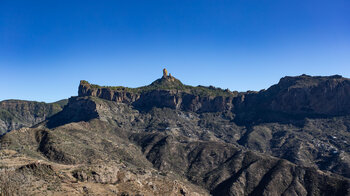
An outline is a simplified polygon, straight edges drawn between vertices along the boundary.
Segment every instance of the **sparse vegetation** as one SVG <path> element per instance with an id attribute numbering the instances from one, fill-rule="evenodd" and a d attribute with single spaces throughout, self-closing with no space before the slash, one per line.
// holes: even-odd
<path id="1" fill-rule="evenodd" d="M 21 191 L 21 184 L 23 183 L 23 179 L 21 178 L 19 174 L 15 173 L 13 170 L 7 169 L 2 168 L 1 170 L 0 168 L 0 195 L 2 196 L 6 196 L 23 195 L 23 193 Z"/>

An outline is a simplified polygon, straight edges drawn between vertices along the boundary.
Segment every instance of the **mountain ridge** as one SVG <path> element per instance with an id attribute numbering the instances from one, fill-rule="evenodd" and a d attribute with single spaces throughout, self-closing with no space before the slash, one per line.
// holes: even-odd
<path id="1" fill-rule="evenodd" d="M 62 110 L 62 108 L 69 102 L 66 99 L 51 103 L 40 102 L 32 101 L 18 100 L 12 99 L 10 100 L 4 100 L 0 102 L 0 135 L 12 130 L 21 128 L 22 127 L 29 127 L 39 123 Z"/>
<path id="2" fill-rule="evenodd" d="M 159 99 L 169 104 L 162 104 L 166 107 L 188 110 L 198 112 L 233 110 L 235 112 L 251 110 L 250 116 L 254 116 L 253 112 L 258 113 L 264 113 L 264 111 L 279 112 L 297 116 L 297 115 L 306 116 L 329 116 L 346 115 L 350 113 L 350 80 L 339 75 L 329 76 L 310 76 L 304 75 L 294 77 L 288 76 L 281 78 L 278 84 L 273 85 L 266 90 L 262 90 L 258 92 L 241 92 L 225 90 L 219 88 L 199 86 L 195 87 L 184 85 L 176 78 L 172 77 L 174 81 L 170 81 L 169 78 L 162 78 L 157 80 L 150 85 L 132 89 L 124 87 L 107 87 L 89 84 L 87 81 L 80 81 L 78 96 L 93 96 L 109 100 L 126 103 L 133 103 L 136 105 L 146 105 L 157 106 L 161 105 L 160 101 L 152 103 L 150 99 Z M 210 105 L 216 105 L 217 107 L 209 109 Z"/>
<path id="3" fill-rule="evenodd" d="M 30 175 L 36 183 L 22 189 L 29 193 L 32 185 L 42 192 L 63 194 L 68 191 L 80 195 L 88 193 L 94 195 L 101 193 L 116 195 L 148 194 L 166 195 L 348 195 L 350 191 L 350 118 L 347 107 L 349 80 L 339 76 L 317 77 L 303 76 L 281 78 L 279 83 L 265 90 L 257 92 L 234 93 L 206 86 L 205 90 L 223 92 L 230 96 L 224 96 L 214 93 L 191 94 L 196 87 L 188 87 L 169 76 L 161 78 L 142 90 L 131 90 L 124 87 L 104 87 L 92 85 L 85 81 L 80 82 L 78 96 L 70 98 L 62 110 L 33 127 L 14 130 L 0 137 L 0 166 L 11 169 L 13 175 Z M 345 112 L 331 104 L 337 101 L 342 105 Z M 298 103 L 303 106 L 290 111 L 289 106 Z M 44 178 L 55 187 L 39 182 Z M 73 191 L 71 182 L 79 182 Z M 56 181 L 45 176 L 58 176 Z M 20 157 L 20 162 L 15 165 L 16 157 Z M 337 95 L 328 99 L 328 94 Z M 310 110 L 302 109 L 306 104 Z"/>

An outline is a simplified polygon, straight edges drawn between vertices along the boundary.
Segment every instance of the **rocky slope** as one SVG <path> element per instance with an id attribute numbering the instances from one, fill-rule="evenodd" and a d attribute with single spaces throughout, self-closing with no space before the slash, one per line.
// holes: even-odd
<path id="1" fill-rule="evenodd" d="M 18 129 L 22 127 L 29 127 L 45 120 L 45 119 L 62 110 L 63 106 L 67 103 L 67 100 L 63 100 L 53 103 L 48 104 L 43 102 L 28 101 L 18 100 L 6 100 L 0 102 L 0 135 L 11 130 Z"/>
<path id="2" fill-rule="evenodd" d="M 31 184 L 19 190 L 27 193 L 40 194 L 66 194 L 70 192 L 79 195 L 85 194 L 128 195 L 294 195 L 350 195 L 350 189 L 350 130 L 350 119 L 348 107 L 348 79 L 337 76 L 323 77 L 313 77 L 304 75 L 297 77 L 285 77 L 277 84 L 264 91 L 241 93 L 209 87 L 193 87 L 184 85 L 178 80 L 168 75 L 147 86 L 134 89 L 122 87 L 102 87 L 82 81 L 79 87 L 79 96 L 70 98 L 66 107 L 60 112 L 32 128 L 24 128 L 10 132 L 0 138 L 0 166 L 9 172 L 11 184 L 22 183 L 24 179 Z M 341 108 L 333 104 L 340 103 Z M 19 177 L 26 176 L 32 180 Z"/>
<path id="3" fill-rule="evenodd" d="M 239 145 L 223 141 L 215 132 L 203 131 L 199 124 L 200 119 L 210 119 L 190 112 L 184 112 L 167 108 L 154 108 L 146 113 L 140 112 L 128 105 L 91 97 L 79 97 L 70 99 L 66 110 L 52 117 L 48 121 L 33 128 L 25 128 L 11 132 L 1 138 L 2 150 L 18 153 L 26 159 L 32 160 L 19 165 L 15 169 L 17 175 L 25 172 L 19 168 L 27 167 L 25 171 L 34 173 L 33 168 L 26 165 L 36 163 L 35 160 L 40 160 L 50 167 L 77 165 L 64 171 L 52 169 L 56 173 L 64 172 L 69 178 L 58 177 L 55 187 L 47 190 L 47 184 L 39 184 L 38 190 L 54 191 L 61 193 L 67 191 L 64 180 L 78 181 L 85 183 L 89 182 L 95 186 L 106 184 L 112 186 L 113 190 L 130 194 L 137 190 L 139 194 L 145 194 L 150 187 L 146 183 L 149 178 L 160 179 L 162 175 L 166 183 L 158 184 L 165 190 L 160 195 L 167 194 L 166 190 L 176 190 L 175 195 L 207 194 L 220 195 L 251 195 L 263 193 L 279 195 L 283 194 L 288 195 L 328 195 L 332 193 L 339 195 L 347 195 L 349 187 L 349 180 L 341 176 L 321 171 L 313 168 L 296 165 L 290 162 L 243 148 Z M 142 186 L 137 189 L 133 186 L 117 189 L 124 186 L 116 176 L 121 172 L 137 173 L 130 181 L 139 181 Z M 141 174 L 154 171 L 152 176 L 144 177 L 136 172 L 140 170 Z M 178 189 L 167 183 L 175 181 L 179 183 Z M 59 121 L 64 120 L 61 124 L 52 124 L 47 128 L 51 121 Z M 103 168 L 115 171 L 114 174 L 106 173 Z M 47 175 L 41 169 L 38 176 Z M 3 165 L 10 166 L 6 161 L 2 157 Z M 76 108 L 86 108 L 85 112 L 81 112 Z M 77 191 L 84 192 L 82 184 Z M 65 121 L 70 118 L 77 122 Z M 111 179 L 107 182 L 99 179 Z M 88 109 L 92 114 L 87 113 Z"/>

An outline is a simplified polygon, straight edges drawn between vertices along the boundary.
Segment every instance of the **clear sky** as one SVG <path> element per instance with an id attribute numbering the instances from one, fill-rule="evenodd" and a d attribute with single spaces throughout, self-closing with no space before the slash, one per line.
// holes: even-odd
<path id="1" fill-rule="evenodd" d="M 157 1 L 151 0 L 144 1 L 126 0 L 121 1 L 85 0 L 0 0 L 0 100 L 9 99 L 21 99 L 51 102 L 77 95 L 79 81 L 83 79 L 101 85 L 120 85 L 134 87 L 148 84 L 161 76 L 163 67 L 184 83 L 191 85 L 209 85 L 241 91 L 266 89 L 284 76 L 305 74 L 314 75 L 328 75 L 339 74 L 350 78 L 350 0 L 161 0 Z"/>

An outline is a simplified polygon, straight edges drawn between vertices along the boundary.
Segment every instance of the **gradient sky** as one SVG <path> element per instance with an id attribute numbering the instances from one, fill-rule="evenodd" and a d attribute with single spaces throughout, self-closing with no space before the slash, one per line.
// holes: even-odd
<path id="1" fill-rule="evenodd" d="M 80 0 L 41 0 L 0 0 L 0 100 L 9 99 L 21 99 L 51 102 L 77 95 L 78 86 L 81 79 L 101 85 L 119 85 L 136 87 L 148 84 L 161 76 L 163 67 L 184 83 L 191 85 L 209 85 L 241 91 L 266 89 L 284 76 L 305 74 L 314 75 L 328 75 L 339 74 L 350 78 L 350 0 L 184 0 L 142 1 L 126 0 L 120 1 Z"/>

